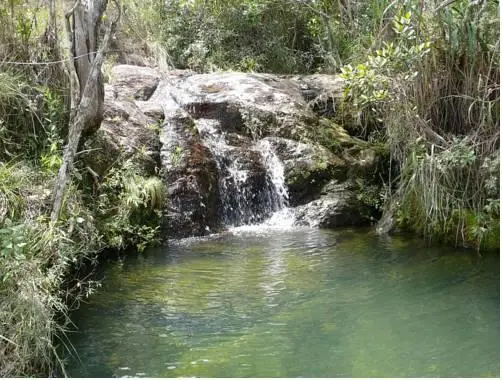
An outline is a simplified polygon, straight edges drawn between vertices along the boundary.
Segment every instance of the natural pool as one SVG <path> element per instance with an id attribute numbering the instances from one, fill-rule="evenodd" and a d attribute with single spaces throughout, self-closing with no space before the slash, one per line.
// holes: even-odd
<path id="1" fill-rule="evenodd" d="M 311 229 L 275 230 L 238 229 L 232 232 L 206 238 L 182 240 L 105 266 L 99 277 L 103 279 L 103 286 L 71 317 L 79 329 L 68 337 L 80 356 L 69 359 L 67 375 L 83 377 L 139 376 L 158 377 L 366 377 L 373 376 L 396 377 L 464 377 L 499 376 L 499 253 L 479 255 L 474 252 L 442 247 L 428 248 L 422 240 L 398 237 L 379 237 L 363 230 L 328 231 Z"/>

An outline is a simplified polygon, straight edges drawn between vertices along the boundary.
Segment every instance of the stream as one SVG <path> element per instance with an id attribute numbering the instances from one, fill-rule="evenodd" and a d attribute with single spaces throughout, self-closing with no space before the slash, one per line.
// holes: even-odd
<path id="1" fill-rule="evenodd" d="M 67 375 L 78 377 L 422 377 L 499 377 L 499 253 L 479 255 L 471 251 L 441 247 L 430 247 L 422 240 L 404 236 L 380 237 L 365 229 L 326 230 L 270 225 L 234 228 L 228 232 L 201 238 L 189 238 L 171 242 L 166 246 L 104 264 L 97 276 L 104 284 L 71 316 L 76 328 L 67 336 L 76 353 L 67 358 Z"/>

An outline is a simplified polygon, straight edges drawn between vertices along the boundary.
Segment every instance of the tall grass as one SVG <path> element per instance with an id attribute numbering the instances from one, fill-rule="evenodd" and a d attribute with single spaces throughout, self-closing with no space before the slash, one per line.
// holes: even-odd
<path id="1" fill-rule="evenodd" d="M 67 315 L 95 286 L 88 276 L 96 262 L 98 253 L 106 247 L 121 249 L 132 243 L 144 247 L 156 238 L 155 223 L 164 190 L 159 182 L 126 170 L 117 175 L 117 187 L 101 184 L 98 194 L 91 194 L 81 170 L 81 163 L 76 162 L 76 171 L 65 197 L 61 215 L 56 225 L 50 226 L 49 219 L 56 171 L 61 163 L 62 147 L 67 129 L 68 109 L 65 103 L 68 87 L 60 64 L 57 51 L 47 36 L 48 15 L 41 2 L 28 0 L 0 2 L 0 377 L 64 375 L 64 360 L 57 355 L 72 350 L 69 346 L 61 351 L 57 345 L 68 345 L 65 334 L 71 323 Z M 99 196 L 108 191 L 110 203 L 104 204 Z M 112 238 L 119 236 L 123 239 L 121 245 L 113 245 Z M 106 215 L 99 214 L 100 207 L 106 207 Z M 113 236 L 109 234 L 112 223 L 115 228 Z M 121 174 L 125 182 L 118 181 Z"/>
<path id="2" fill-rule="evenodd" d="M 495 232 L 499 222 L 499 151 L 500 129 L 499 37 L 498 4 L 493 1 L 474 2 L 458 1 L 439 8 L 417 1 L 412 0 L 397 3 L 388 10 L 394 14 L 394 28 L 402 12 L 409 12 L 411 19 L 405 23 L 410 34 L 407 44 L 399 44 L 399 35 L 386 36 L 386 42 L 397 41 L 398 46 L 404 48 L 407 65 L 384 65 L 384 69 L 369 65 L 377 74 L 377 85 L 367 81 L 367 74 L 349 77 L 349 87 L 360 85 L 359 90 L 381 90 L 382 77 L 390 96 L 380 99 L 374 97 L 365 103 L 364 112 L 373 116 L 371 129 L 384 132 L 383 137 L 390 145 L 393 160 L 399 163 L 402 171 L 394 189 L 399 200 L 399 220 L 401 225 L 433 238 L 438 238 L 459 244 L 479 248 L 497 244 L 498 236 Z M 430 51 L 417 61 L 410 60 L 415 47 L 430 41 Z M 362 76 L 366 81 L 354 81 Z M 378 41 L 375 45 L 382 45 L 384 41 Z"/>
<path id="3" fill-rule="evenodd" d="M 123 249 L 133 246 L 141 250 L 156 239 L 159 211 L 163 203 L 164 190 L 162 182 L 156 178 L 142 176 L 140 168 L 130 160 L 112 169 L 100 185 L 97 194 L 86 194 L 78 182 L 71 183 L 65 199 L 60 219 L 54 227 L 49 224 L 49 215 L 51 204 L 50 191 L 53 187 L 54 174 L 25 161 L 0 165 L 0 200 L 7 200 L 0 204 L 0 321 L 0 376 L 9 377 L 41 375 L 64 373 L 64 364 L 58 353 L 65 352 L 72 353 L 65 334 L 71 322 L 68 317 L 69 312 L 80 304 L 81 299 L 94 289 L 95 283 L 88 280 L 88 273 L 95 265 L 98 253 L 104 248 Z M 68 346 L 61 351 L 57 346 L 57 342 Z"/>
<path id="4" fill-rule="evenodd" d="M 76 269 L 100 248 L 100 239 L 89 221 L 90 214 L 83 205 L 81 195 L 75 188 L 73 198 L 66 200 L 71 213 L 67 213 L 61 224 L 55 227 L 49 227 L 47 214 L 50 208 L 50 190 L 53 184 L 50 177 L 38 168 L 23 161 L 0 165 L 0 197 L 6 200 L 0 218 L 0 321 L 0 377 L 44 375 L 50 374 L 59 367 L 55 337 L 62 336 L 68 321 L 67 317 L 69 304 L 61 292 L 66 288 L 67 274 Z M 86 222 L 78 223 L 78 219 Z"/>
<path id="5" fill-rule="evenodd" d="M 64 96 L 68 88 L 68 82 L 64 73 L 58 48 L 49 37 L 49 14 L 44 2 L 28 0 L 13 0 L 0 2 L 0 159 L 9 160 L 15 156 L 28 152 L 38 154 L 43 133 L 47 124 L 48 103 L 45 95 L 51 93 L 52 98 L 59 97 L 61 101 L 61 113 L 65 113 Z"/>
<path id="6" fill-rule="evenodd" d="M 499 224 L 499 173 L 500 107 L 499 59 L 500 49 L 498 7 L 496 2 L 486 1 L 478 3 L 461 1 L 452 6 L 441 8 L 427 25 L 434 25 L 436 33 L 434 54 L 425 63 L 420 72 L 421 76 L 412 92 L 412 99 L 417 106 L 419 114 L 428 127 L 443 138 L 440 144 L 429 141 L 427 151 L 421 158 L 411 163 L 415 177 L 404 178 L 404 197 L 409 202 L 422 186 L 421 196 L 412 207 L 419 213 L 422 231 L 429 236 L 437 235 L 453 239 L 457 244 L 473 246 L 479 249 L 483 246 L 499 246 L 493 236 Z"/>

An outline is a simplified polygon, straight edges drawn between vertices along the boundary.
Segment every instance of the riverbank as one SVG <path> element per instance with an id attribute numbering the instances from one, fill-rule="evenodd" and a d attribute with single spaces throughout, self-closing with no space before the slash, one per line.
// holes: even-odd
<path id="1" fill-rule="evenodd" d="M 499 12 L 495 1 L 445 3 L 437 7 L 415 0 L 402 2 L 368 1 L 339 2 L 274 0 L 197 2 L 153 1 L 143 6 L 127 0 L 118 8 L 110 7 L 101 18 L 105 30 L 122 10 L 123 21 L 109 49 L 102 75 L 96 76 L 94 117 L 85 125 L 59 216 L 50 222 L 56 184 L 79 92 L 73 72 L 84 85 L 86 57 L 94 57 L 93 45 L 98 50 L 104 29 L 89 32 L 96 38 L 79 46 L 87 52 L 77 56 L 76 49 L 66 49 L 64 10 L 53 0 L 0 3 L 0 321 L 0 376 L 48 375 L 61 364 L 54 338 L 65 333 L 68 312 L 98 286 L 88 277 L 104 249 L 141 251 L 160 240 L 212 234 L 231 226 L 261 223 L 276 212 L 291 208 L 293 224 L 323 228 L 337 228 L 349 225 L 375 225 L 383 234 L 408 230 L 428 241 L 482 250 L 499 247 L 500 207 Z M 78 12 L 89 16 L 100 9 L 100 1 L 89 2 L 95 9 Z M 95 21 L 69 24 L 95 25 Z"/>
<path id="2" fill-rule="evenodd" d="M 290 205 L 291 224 L 323 228 L 337 228 L 349 225 L 368 225 L 376 223 L 386 205 L 383 197 L 389 164 L 389 147 L 358 138 L 318 110 L 309 109 L 306 99 L 316 100 L 331 89 L 331 102 L 340 101 L 340 79 L 333 76 L 280 77 L 239 73 L 194 74 L 189 72 L 161 73 L 150 68 L 120 65 L 112 69 L 106 88 L 104 118 L 101 128 L 84 145 L 58 223 L 49 224 L 52 195 L 63 143 L 55 131 L 63 129 L 63 105 L 46 93 L 41 113 L 52 106 L 51 132 L 23 156 L 8 163 L 0 163 L 2 206 L 0 214 L 2 241 L 1 282 L 3 324 L 0 337 L 6 344 L 0 354 L 2 375 L 16 376 L 52 373 L 60 362 L 54 341 L 63 341 L 69 313 L 99 285 L 89 279 L 89 274 L 99 262 L 99 254 L 105 249 L 125 250 L 131 248 L 141 251 L 151 244 L 167 238 L 209 234 L 233 225 L 258 223 Z M 449 243 L 470 245 L 485 250 L 497 244 L 498 234 L 492 226 L 476 236 L 474 227 L 483 221 L 473 217 L 453 234 L 434 236 Z M 402 207 L 392 214 L 394 227 L 422 232 Z M 489 181 L 496 174 L 489 164 L 486 168 Z M 330 131 L 329 137 L 315 134 L 320 130 Z M 181 98 L 186 104 L 172 100 Z"/>
<path id="3" fill-rule="evenodd" d="M 0 186 L 5 207 L 1 216 L 0 241 L 0 317 L 3 322 L 0 328 L 1 347 L 0 352 L 0 375 L 9 377 L 18 376 L 48 375 L 61 366 L 54 343 L 57 337 L 64 341 L 64 335 L 71 322 L 68 317 L 69 312 L 77 307 L 81 301 L 94 291 L 97 285 L 89 277 L 99 260 L 100 253 L 105 249 L 123 249 L 131 246 L 141 250 L 158 238 L 154 209 L 150 209 L 151 198 L 134 192 L 135 188 L 126 188 L 123 184 L 129 177 L 122 170 L 120 178 L 112 175 L 102 182 L 102 189 L 91 195 L 74 180 L 65 199 L 65 208 L 57 224 L 51 225 L 48 217 L 51 209 L 50 195 L 53 189 L 55 174 L 22 160 L 9 164 L 0 164 L 0 176 L 5 179 Z M 145 215 L 151 215 L 147 222 L 138 218 L 136 214 L 141 212 Z M 127 203 L 128 197 L 134 197 L 134 204 Z M 109 219 L 114 218 L 114 225 Z"/>

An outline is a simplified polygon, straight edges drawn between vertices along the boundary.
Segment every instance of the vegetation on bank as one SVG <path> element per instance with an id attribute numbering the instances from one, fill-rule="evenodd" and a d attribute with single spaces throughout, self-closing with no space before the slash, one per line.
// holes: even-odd
<path id="1" fill-rule="evenodd" d="M 387 28 L 391 29 L 392 38 L 383 41 L 360 64 L 341 67 L 342 75 L 347 81 L 347 98 L 361 114 L 361 132 L 368 139 L 380 140 L 389 145 L 392 159 L 399 168 L 398 174 L 388 186 L 387 196 L 396 202 L 395 211 L 398 225 L 422 234 L 427 237 L 477 248 L 499 247 L 499 139 L 500 135 L 499 112 L 499 43 L 498 2 L 458 2 L 437 5 L 408 1 L 390 15 Z"/>
<path id="2" fill-rule="evenodd" d="M 44 4 L 27 1 L 11 1 L 0 5 L 0 321 L 0 376 L 4 377 L 61 374 L 62 364 L 55 342 L 67 343 L 64 337 L 65 331 L 69 324 L 68 314 L 97 284 L 90 280 L 89 273 L 101 252 L 106 249 L 123 249 L 134 247 L 141 250 L 158 239 L 159 210 L 162 204 L 163 186 L 159 178 L 143 176 L 132 159 L 115 163 L 97 183 L 92 180 L 84 163 L 77 155 L 72 175 L 65 192 L 62 209 L 55 224 L 50 219 L 58 171 L 63 162 L 63 149 L 67 139 L 69 122 L 69 81 L 59 60 L 61 49 L 55 49 L 50 35 L 48 11 Z"/>
<path id="3" fill-rule="evenodd" d="M 499 247 L 499 133 L 499 53 L 500 49 L 498 0 L 419 1 L 243 0 L 152 0 L 145 2 L 122 0 L 123 19 L 106 64 L 128 61 L 134 52 L 162 68 L 173 67 L 204 71 L 225 69 L 290 74 L 319 73 L 340 73 L 346 80 L 346 98 L 343 104 L 344 127 L 350 134 L 390 152 L 388 172 L 373 176 L 367 202 L 380 205 L 384 214 L 393 216 L 398 227 L 414 231 L 427 237 L 477 248 Z M 133 245 L 141 249 L 158 238 L 156 231 L 162 199 L 162 185 L 157 178 L 143 176 L 131 159 L 113 164 L 96 183 L 77 156 L 58 221 L 52 225 L 50 218 L 57 173 L 62 163 L 70 116 L 70 82 L 63 64 L 63 10 L 58 8 L 54 27 L 47 6 L 51 1 L 12 0 L 0 4 L 0 321 L 0 376 L 47 375 L 60 365 L 54 338 L 63 336 L 68 323 L 67 314 L 92 287 L 86 275 L 101 251 L 107 248 L 124 249 Z"/>
<path id="4" fill-rule="evenodd" d="M 361 188 L 374 188 L 371 195 L 360 195 L 375 205 L 380 205 L 386 219 L 393 218 L 390 227 L 411 230 L 428 238 L 478 249 L 499 247 L 499 142 L 500 138 L 499 91 L 500 46 L 498 0 L 471 1 L 467 0 L 437 1 L 405 0 L 394 1 L 266 0 L 161 1 L 153 0 L 146 7 L 131 1 L 126 2 L 125 23 L 121 32 L 122 50 L 140 46 L 161 65 L 200 71 L 237 70 L 287 74 L 340 73 L 346 81 L 346 99 L 337 112 L 346 116 L 341 124 L 352 134 L 379 148 L 382 144 L 390 150 L 388 170 Z M 334 146 L 329 138 L 322 141 L 328 147 Z M 330 136 L 322 131 L 318 135 Z"/>

